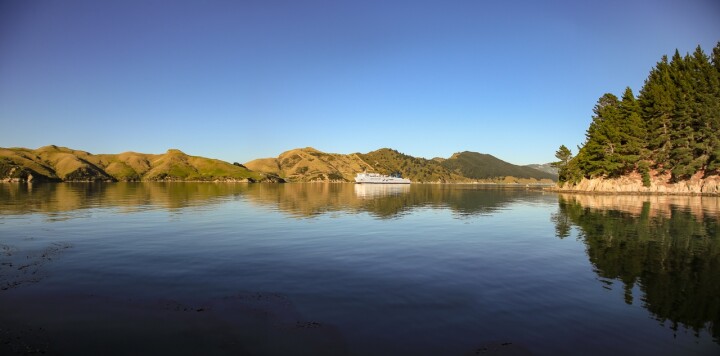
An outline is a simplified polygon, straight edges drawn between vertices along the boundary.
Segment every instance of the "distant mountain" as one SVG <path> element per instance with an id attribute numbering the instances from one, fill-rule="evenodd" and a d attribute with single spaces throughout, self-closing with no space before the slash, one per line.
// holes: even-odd
<path id="1" fill-rule="evenodd" d="M 388 148 L 383 148 L 367 153 L 339 154 L 322 152 L 310 147 L 285 151 L 276 158 L 258 159 L 245 163 L 246 167 L 254 171 L 277 175 L 289 181 L 305 182 L 312 181 L 353 181 L 356 174 L 365 171 L 385 174 L 398 173 L 414 182 L 428 182 L 451 183 L 482 181 L 489 182 L 517 182 L 528 183 L 544 180 L 548 183 L 555 180 L 556 176 L 527 167 L 517 166 L 488 155 L 472 152 L 458 153 L 447 159 L 439 158 L 427 159 L 410 156 Z"/>
<path id="2" fill-rule="evenodd" d="M 554 175 L 531 168 L 515 165 L 501 160 L 491 155 L 466 151 L 455 154 L 448 159 L 442 161 L 440 164 L 448 169 L 471 179 L 496 179 L 508 177 L 543 180 L 541 179 L 553 180 L 557 179 Z"/>
<path id="3" fill-rule="evenodd" d="M 558 175 L 558 171 L 557 167 L 553 166 L 552 163 L 546 163 L 544 164 L 533 164 L 525 165 L 524 167 L 532 168 L 547 173 L 554 175 L 556 179 Z"/>
<path id="4" fill-rule="evenodd" d="M 132 152 L 117 154 L 95 154 L 52 145 L 33 150 L 24 148 L 0 148 L 0 180 L 33 181 L 213 181 L 217 180 L 228 181 L 246 181 L 271 180 L 273 178 L 251 171 L 246 168 L 218 160 L 188 155 L 176 149 L 170 149 L 164 154 L 147 154 Z"/>

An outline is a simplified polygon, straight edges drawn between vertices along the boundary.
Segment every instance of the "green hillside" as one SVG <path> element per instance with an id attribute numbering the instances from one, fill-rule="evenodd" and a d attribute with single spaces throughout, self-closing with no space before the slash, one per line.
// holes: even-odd
<path id="1" fill-rule="evenodd" d="M 258 159 L 245 163 L 245 166 L 254 171 L 277 175 L 288 181 L 295 182 L 347 182 L 352 181 L 357 173 L 373 169 L 354 153 L 349 155 L 323 152 L 311 147 L 288 150 L 282 153 L 276 158 L 268 158 Z"/>
<path id="2" fill-rule="evenodd" d="M 454 182 L 471 181 L 460 174 L 454 173 L 444 167 L 435 160 L 430 160 L 406 155 L 395 150 L 387 148 L 383 148 L 366 154 L 356 154 L 371 166 L 373 167 L 376 172 L 383 174 L 388 174 L 400 172 L 402 176 L 416 182 Z"/>
<path id="3" fill-rule="evenodd" d="M 398 173 L 414 182 L 441 183 L 468 183 L 477 181 L 511 183 L 530 183 L 542 180 L 549 182 L 556 180 L 556 176 L 531 168 L 514 165 L 491 156 L 473 152 L 463 152 L 448 159 L 438 158 L 428 159 L 410 156 L 389 148 L 383 148 L 365 154 L 361 153 L 346 154 L 326 153 L 309 147 L 285 151 L 276 158 L 257 159 L 244 164 L 251 170 L 268 174 L 276 174 L 289 181 L 299 182 L 320 181 L 353 182 L 356 174 L 365 171 L 388 175 Z"/>
<path id="4" fill-rule="evenodd" d="M 440 164 L 447 169 L 472 179 L 496 179 L 509 176 L 517 178 L 521 178 L 543 180 L 541 179 L 556 180 L 555 176 L 549 173 L 543 172 L 533 168 L 514 165 L 499 159 L 491 155 L 466 151 L 455 154 L 448 159 L 442 161 Z"/>
<path id="5" fill-rule="evenodd" d="M 36 149 L 18 148 L 0 148 L 0 181 L 191 181 L 344 182 L 353 182 L 356 174 L 366 171 L 389 175 L 397 172 L 414 182 L 445 183 L 495 182 L 504 183 L 530 183 L 542 180 L 551 181 L 555 176 L 531 168 L 514 165 L 489 155 L 472 152 L 458 153 L 447 159 L 435 158 L 430 160 L 404 154 L 392 149 L 384 148 L 367 153 L 338 154 L 322 152 L 311 147 L 289 150 L 274 158 L 257 159 L 241 165 L 208 158 L 188 155 L 176 149 L 171 149 L 163 154 L 148 154 L 133 152 L 126 152 L 118 154 L 96 154 L 53 145 Z"/>
<path id="6" fill-rule="evenodd" d="M 118 154 L 94 154 L 64 147 L 46 146 L 35 150 L 23 148 L 0 148 L 0 180 L 11 181 L 167 181 L 255 181 L 271 179 L 264 175 L 254 172 L 242 167 L 218 160 L 188 155 L 178 150 L 171 149 L 164 154 L 148 154 L 129 152 Z"/>

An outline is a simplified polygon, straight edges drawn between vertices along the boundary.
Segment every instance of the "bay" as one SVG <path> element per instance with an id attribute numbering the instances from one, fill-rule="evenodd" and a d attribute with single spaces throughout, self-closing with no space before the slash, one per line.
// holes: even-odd
<path id="1" fill-rule="evenodd" d="M 65 184 L 0 184 L 0 351 L 11 353 L 86 354 L 339 354 L 367 355 L 426 354 L 718 354 L 720 348 L 720 267 L 719 198 L 699 197 L 561 195 L 531 189 L 469 185 L 430 185 L 376 186 L 334 184 L 147 183 Z"/>

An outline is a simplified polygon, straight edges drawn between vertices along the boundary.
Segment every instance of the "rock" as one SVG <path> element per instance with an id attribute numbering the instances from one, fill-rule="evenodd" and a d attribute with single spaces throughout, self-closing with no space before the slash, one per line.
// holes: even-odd
<path id="1" fill-rule="evenodd" d="M 586 192 L 609 193 L 641 193 L 695 195 L 703 194 L 716 195 L 720 195 L 720 176 L 715 175 L 711 176 L 703 177 L 703 173 L 699 172 L 688 180 L 677 182 L 670 182 L 670 174 L 656 175 L 651 176 L 651 183 L 649 187 L 644 186 L 640 175 L 636 173 L 617 178 L 603 178 L 583 179 L 579 182 L 575 184 L 566 184 L 562 187 L 551 189 L 563 192 Z"/>

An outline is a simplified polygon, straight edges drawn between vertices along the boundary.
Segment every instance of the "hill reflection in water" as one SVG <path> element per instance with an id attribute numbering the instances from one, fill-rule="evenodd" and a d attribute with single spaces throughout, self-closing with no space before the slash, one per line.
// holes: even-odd
<path id="1" fill-rule="evenodd" d="M 510 188 L 491 188 L 469 185 L 435 185 L 431 184 L 387 185 L 325 184 L 303 184 L 265 185 L 260 184 L 250 185 L 244 196 L 249 201 L 264 207 L 268 207 L 299 218 L 306 218 L 332 212 L 341 213 L 367 213 L 377 218 L 383 219 L 396 218 L 415 209 L 449 209 L 458 217 L 490 214 L 518 201 L 553 200 L 555 196 L 539 193 L 528 196 L 524 189 Z"/>
<path id="2" fill-rule="evenodd" d="M 459 218 L 493 213 L 516 201 L 543 200 L 554 199 L 552 194 L 524 194 L 525 190 L 516 188 L 501 188 L 467 185 L 371 185 L 304 183 L 279 184 L 209 183 L 61 183 L 57 184 L 0 184 L 0 214 L 44 213 L 53 216 L 68 212 L 94 208 L 114 208 L 122 212 L 132 212 L 153 209 L 181 209 L 187 207 L 215 204 L 230 200 L 242 199 L 263 209 L 278 211 L 299 218 L 307 218 L 329 213 L 367 213 L 381 219 L 398 217 L 411 210 L 422 208 L 448 208 Z"/>
<path id="3" fill-rule="evenodd" d="M 659 321 L 676 331 L 681 327 L 693 330 L 695 334 L 706 328 L 712 335 L 716 342 L 720 342 L 720 199 L 713 197 L 703 197 L 579 195 L 563 195 L 559 197 L 559 212 L 552 216 L 558 237 L 563 238 L 571 235 L 571 229 L 575 228 L 587 248 L 588 257 L 605 288 L 612 289 L 618 281 L 624 290 L 625 303 L 631 304 L 639 297 L 642 304 Z M 636 286 L 642 293 L 641 297 L 632 293 Z"/>

